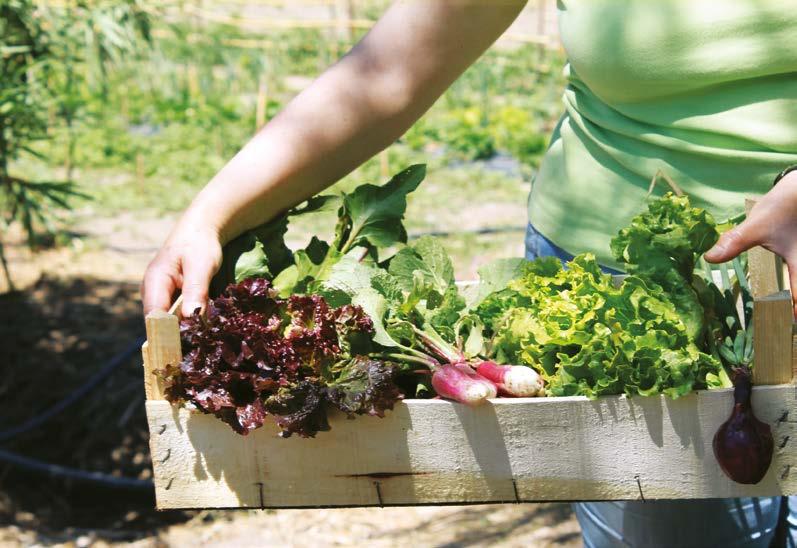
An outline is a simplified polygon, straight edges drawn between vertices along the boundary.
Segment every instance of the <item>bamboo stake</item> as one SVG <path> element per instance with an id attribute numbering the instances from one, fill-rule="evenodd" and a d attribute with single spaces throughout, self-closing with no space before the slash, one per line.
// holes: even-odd
<path id="1" fill-rule="evenodd" d="M 135 160 L 136 168 L 136 177 L 137 187 L 139 192 L 143 193 L 145 186 L 145 171 L 143 154 L 140 152 L 136 152 Z"/>
<path id="2" fill-rule="evenodd" d="M 261 74 L 259 79 L 258 92 L 256 106 L 256 126 L 255 130 L 258 131 L 264 126 L 267 120 L 268 86 L 265 77 Z"/>
<path id="3" fill-rule="evenodd" d="M 386 178 L 390 175 L 389 164 L 389 157 L 387 149 L 383 149 L 379 154 L 380 166 L 380 172 L 382 179 Z"/>
<path id="4" fill-rule="evenodd" d="M 193 99 L 199 100 L 201 94 L 200 89 L 198 73 L 197 67 L 193 64 L 189 64 L 187 68 L 187 82 L 188 86 L 189 96 Z"/>

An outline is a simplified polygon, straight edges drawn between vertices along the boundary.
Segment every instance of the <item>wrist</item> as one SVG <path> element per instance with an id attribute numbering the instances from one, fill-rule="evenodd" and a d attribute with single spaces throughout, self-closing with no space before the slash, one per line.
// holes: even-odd
<path id="1" fill-rule="evenodd" d="M 196 199 L 185 211 L 179 221 L 174 234 L 179 234 L 183 237 L 193 237 L 203 240 L 210 238 L 218 240 L 222 245 L 226 242 L 223 237 L 227 221 L 211 206 L 201 202 Z"/>

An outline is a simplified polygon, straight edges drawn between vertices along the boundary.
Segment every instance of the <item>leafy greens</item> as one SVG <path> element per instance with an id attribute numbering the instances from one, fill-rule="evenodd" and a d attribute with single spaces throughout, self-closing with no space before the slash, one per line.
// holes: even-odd
<path id="1" fill-rule="evenodd" d="M 197 313 L 181 322 L 181 337 L 185 355 L 179 366 L 169 366 L 163 374 L 167 381 L 166 396 L 171 401 L 189 402 L 203 412 L 214 414 L 239 433 L 245 434 L 262 425 L 269 414 L 275 416 L 285 438 L 293 434 L 311 438 L 319 431 L 328 430 L 326 403 L 350 415 L 359 414 L 381 415 L 402 397 L 394 381 L 400 366 L 393 362 L 369 358 L 373 328 L 370 318 L 359 307 L 350 305 L 333 308 L 319 295 L 293 296 L 281 300 L 266 279 L 250 278 L 240 283 L 228 286 L 225 292 L 211 302 L 206 319 Z"/>
<path id="2" fill-rule="evenodd" d="M 244 435 L 273 416 L 285 435 L 311 436 L 328 429 L 327 408 L 336 408 L 348 414 L 381 415 L 405 394 L 430 398 L 435 392 L 430 379 L 448 367 L 458 368 L 460 377 L 485 380 L 474 371 L 484 358 L 500 364 L 522 364 L 536 369 L 547 383 L 545 393 L 552 396 L 617 394 L 681 396 L 695 389 L 731 384 L 722 363 L 733 349 L 736 361 L 749 360 L 750 332 L 744 333 L 729 290 L 719 290 L 706 276 L 694 276 L 696 260 L 718 237 L 714 221 L 706 211 L 691 207 L 687 198 L 670 195 L 655 200 L 611 241 L 611 250 L 629 274 L 619 283 L 603 272 L 593 255 L 578 255 L 564 267 L 558 259 L 501 259 L 479 268 L 480 284 L 463 290 L 456 284 L 452 262 L 439 241 L 427 236 L 408 244 L 403 222 L 408 194 L 417 188 L 426 173 L 422 164 L 404 169 L 383 186 L 365 185 L 340 196 L 317 196 L 226 245 L 223 263 L 210 288 L 215 296 L 205 317 L 196 314 L 181 321 L 184 360 L 160 373 L 167 379 L 167 397 L 215 415 Z M 291 217 L 337 207 L 337 222 L 330 242 L 313 237 L 304 248 L 292 251 L 283 242 Z M 749 325 L 749 310 L 745 309 L 744 322 Z"/>
<path id="3" fill-rule="evenodd" d="M 648 211 L 635 217 L 612 242 L 611 247 L 616 257 L 625 263 L 629 275 L 616 287 L 611 276 L 602 273 L 594 257 L 588 254 L 577 256 L 564 268 L 558 259 L 548 258 L 522 264 L 520 276 L 478 303 L 477 313 L 493 337 L 491 353 L 499 363 L 522 363 L 538 368 L 548 383 L 547 393 L 554 396 L 583 395 L 593 398 L 605 394 L 653 395 L 661 393 L 677 398 L 695 389 L 724 385 L 726 377 L 717 358 L 702 351 L 705 331 L 704 313 L 693 280 L 696 257 L 707 250 L 718 238 L 713 219 L 706 211 L 690 206 L 687 198 L 669 194 L 650 203 Z"/>

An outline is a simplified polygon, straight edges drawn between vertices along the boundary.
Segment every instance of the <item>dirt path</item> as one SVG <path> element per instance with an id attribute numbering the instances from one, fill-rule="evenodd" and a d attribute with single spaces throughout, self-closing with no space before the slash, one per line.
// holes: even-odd
<path id="1" fill-rule="evenodd" d="M 540 546 L 582 546 L 578 526 L 570 514 L 569 507 L 561 504 L 525 504 L 458 507 L 429 507 L 407 508 L 279 511 L 272 513 L 235 517 L 233 522 L 220 522 L 192 527 L 172 526 L 161 535 L 160 539 L 170 545 L 181 546 L 193 541 L 205 546 L 219 548 L 236 548 L 250 546 L 365 546 L 383 548 L 413 545 L 418 546 L 462 547 L 479 546 L 517 547 Z"/>

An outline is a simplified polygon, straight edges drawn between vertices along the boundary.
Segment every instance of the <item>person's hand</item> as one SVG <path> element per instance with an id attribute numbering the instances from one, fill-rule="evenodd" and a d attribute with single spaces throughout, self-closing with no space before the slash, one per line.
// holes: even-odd
<path id="1" fill-rule="evenodd" d="M 183 298 L 182 309 L 183 317 L 192 314 L 196 308 L 204 308 L 207 302 L 210 280 L 221 265 L 222 249 L 218 232 L 211 227 L 198 222 L 193 222 L 184 217 L 173 230 L 162 247 L 147 268 L 141 288 L 144 311 L 145 315 L 154 310 L 168 310 L 172 303 L 177 289 L 181 289 Z"/>
<path id="2" fill-rule="evenodd" d="M 707 261 L 717 263 L 728 261 L 745 251 L 757 245 L 762 246 L 783 258 L 788 267 L 792 298 L 797 294 L 797 172 L 792 172 L 779 181 L 753 208 L 745 221 L 723 234 L 715 245 L 704 255 Z M 795 315 L 797 315 L 797 305 L 795 305 Z"/>

